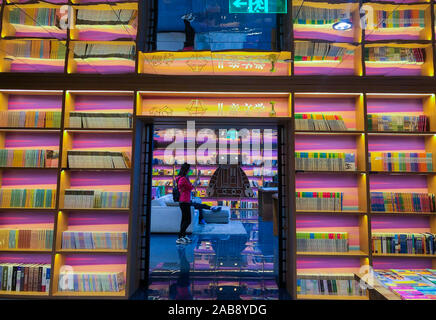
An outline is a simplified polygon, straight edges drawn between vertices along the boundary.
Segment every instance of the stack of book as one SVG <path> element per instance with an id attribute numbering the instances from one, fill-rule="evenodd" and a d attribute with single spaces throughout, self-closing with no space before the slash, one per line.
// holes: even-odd
<path id="1" fill-rule="evenodd" d="M 74 59 L 86 59 L 93 58 L 106 59 L 110 58 L 119 59 L 135 60 L 136 52 L 135 45 L 123 44 L 111 44 L 89 43 L 84 43 L 80 42 L 74 44 Z"/>
<path id="2" fill-rule="evenodd" d="M 131 20 L 136 16 L 136 10 L 125 9 L 99 10 L 79 9 L 77 12 L 76 25 L 111 25 L 128 25 Z"/>
<path id="3" fill-rule="evenodd" d="M 384 286 L 399 296 L 404 300 L 436 300 L 436 270 L 428 269 L 413 270 L 403 269 L 399 270 L 395 268 L 390 270 L 375 270 L 374 275 Z"/>
<path id="4" fill-rule="evenodd" d="M 393 115 L 389 115 L 367 114 L 368 124 L 368 131 L 377 131 L 382 132 L 387 131 L 392 132 L 423 132 L 428 131 L 428 123 L 429 125 L 428 117 L 424 115 L 414 116 Z"/>
<path id="5" fill-rule="evenodd" d="M 343 193 L 337 192 L 296 192 L 296 210 L 313 211 L 343 211 Z"/>
<path id="6" fill-rule="evenodd" d="M 95 151 L 67 151 L 68 159 L 68 167 L 71 168 L 130 168 L 130 153 L 126 152 L 117 152 Z"/>
<path id="7" fill-rule="evenodd" d="M 380 192 L 371 192 L 371 210 L 375 212 L 435 212 L 435 198 L 434 194 L 422 193 L 402 193 Z"/>
<path id="8" fill-rule="evenodd" d="M 57 59 L 64 60 L 66 55 L 66 44 L 59 41 L 47 40 L 27 40 L 16 40 L 12 43 L 8 43 L 8 49 L 7 56 L 9 57 L 43 59 Z"/>
<path id="9" fill-rule="evenodd" d="M 372 233 L 372 243 L 373 253 L 384 254 L 427 254 L 432 255 L 436 253 L 436 239 L 434 234 L 428 233 Z"/>
<path id="10" fill-rule="evenodd" d="M 14 24 L 28 25 L 35 26 L 59 26 L 60 18 L 61 14 L 60 9 L 52 8 L 38 8 L 31 10 L 24 10 L 20 8 L 16 7 L 9 11 L 9 23 Z"/>
<path id="11" fill-rule="evenodd" d="M 132 128 L 132 113 L 93 113 L 71 112 L 69 120 L 69 127 L 74 128 Z"/>
<path id="12" fill-rule="evenodd" d="M 304 252 L 349 252 L 348 232 L 304 232 L 296 231 L 297 247 L 297 251 Z"/>
<path id="13" fill-rule="evenodd" d="M 432 153 L 419 152 L 419 153 L 391 152 L 369 152 L 368 156 L 369 160 L 369 171 L 407 172 L 433 172 L 432 159 Z"/>
<path id="14" fill-rule="evenodd" d="M 296 170 L 321 171 L 356 171 L 356 164 L 355 155 L 352 153 L 340 153 L 318 152 L 295 152 L 295 162 Z"/>
<path id="15" fill-rule="evenodd" d="M 317 8 L 306 6 L 293 6 L 293 14 L 294 24 L 317 25 L 333 24 L 339 21 L 345 12 L 341 9 L 335 9 Z"/>
<path id="16" fill-rule="evenodd" d="M 55 150 L 28 150 L 6 149 L 0 149 L 0 167 L 23 167 L 46 168 L 58 168 L 59 151 Z"/>
<path id="17" fill-rule="evenodd" d="M 347 50 L 342 47 L 335 46 L 329 43 L 324 43 L 304 41 L 305 42 L 295 42 L 295 61 L 333 61 L 338 62 L 342 61 L 342 58 Z"/>
<path id="18" fill-rule="evenodd" d="M 297 295 L 329 295 L 352 296 L 366 296 L 366 290 L 361 288 L 358 282 L 354 278 L 354 274 L 307 274 L 297 273 Z"/>
<path id="19" fill-rule="evenodd" d="M 62 234 L 62 249 L 113 249 L 115 250 L 120 249 L 127 249 L 127 232 L 116 232 L 94 231 L 83 232 L 77 231 L 64 231 Z"/>
<path id="20" fill-rule="evenodd" d="M 109 191 L 93 190 L 65 189 L 64 208 L 69 208 L 128 208 L 129 204 L 130 192 L 121 192 Z"/>
<path id="21" fill-rule="evenodd" d="M 391 63 L 393 62 L 403 64 L 423 64 L 425 61 L 425 50 L 422 48 L 412 48 L 390 47 L 365 47 L 365 61 L 374 62 L 386 62 Z"/>
<path id="22" fill-rule="evenodd" d="M 58 291 L 62 292 L 66 291 L 75 292 L 119 292 L 125 289 L 124 272 L 60 272 L 59 276 Z"/>
<path id="23" fill-rule="evenodd" d="M 53 230 L 45 229 L 32 229 L 28 230 L 22 229 L 0 229 L 0 248 L 5 249 L 52 249 L 53 234 Z"/>
<path id="24" fill-rule="evenodd" d="M 0 290 L 4 291 L 23 292 L 49 292 L 51 272 L 51 264 L 22 264 L 10 263 L 4 264 L 0 264 Z"/>
<path id="25" fill-rule="evenodd" d="M 408 10 L 396 10 L 392 11 L 376 10 L 374 14 L 374 28 L 391 28 L 414 27 L 418 27 L 425 28 L 425 10 L 418 10 L 410 9 Z"/>
<path id="26" fill-rule="evenodd" d="M 54 208 L 55 204 L 56 194 L 56 189 L 0 189 L 0 206 L 3 208 Z"/>
<path id="27" fill-rule="evenodd" d="M 61 111 L 0 111 L 0 127 L 35 128 L 60 128 L 61 120 Z"/>
<path id="28" fill-rule="evenodd" d="M 343 119 L 341 115 L 334 115 L 312 114 L 295 114 L 295 129 L 298 130 L 323 131 L 344 131 L 348 130 Z"/>

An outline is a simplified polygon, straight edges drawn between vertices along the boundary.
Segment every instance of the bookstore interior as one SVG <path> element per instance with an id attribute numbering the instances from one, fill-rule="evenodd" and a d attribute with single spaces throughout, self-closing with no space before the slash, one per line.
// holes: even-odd
<path id="1" fill-rule="evenodd" d="M 275 300 L 436 300 L 436 154 L 435 1 L 429 0 L 85 0 L 0 0 L 0 299 Z M 192 191 L 181 193 L 178 176 L 185 174 Z"/>

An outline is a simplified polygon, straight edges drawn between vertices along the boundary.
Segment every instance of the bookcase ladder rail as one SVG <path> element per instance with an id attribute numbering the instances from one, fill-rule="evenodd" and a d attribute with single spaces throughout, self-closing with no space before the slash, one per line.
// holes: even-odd
<path id="1" fill-rule="evenodd" d="M 144 124 L 142 135 L 140 166 L 141 170 L 141 178 L 142 180 L 140 184 L 141 188 L 140 192 L 142 196 L 140 200 L 140 257 L 139 261 L 140 269 L 140 284 L 141 288 L 146 290 L 148 287 L 149 265 L 150 247 L 150 231 L 151 209 L 152 185 L 152 173 L 153 151 L 153 136 L 154 128 L 153 124 Z"/>

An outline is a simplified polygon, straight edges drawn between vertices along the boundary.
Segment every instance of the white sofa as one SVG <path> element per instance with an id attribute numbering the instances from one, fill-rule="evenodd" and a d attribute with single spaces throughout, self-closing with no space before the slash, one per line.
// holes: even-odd
<path id="1" fill-rule="evenodd" d="M 163 197 L 153 200 L 152 199 L 151 218 L 151 233 L 177 233 L 180 231 L 181 215 L 182 217 L 181 210 L 178 204 L 173 201 L 171 193 Z M 198 214 L 199 216 L 198 210 L 196 210 L 191 207 L 191 224 L 186 231 L 191 234 L 194 227 L 195 228 L 198 224 Z"/>

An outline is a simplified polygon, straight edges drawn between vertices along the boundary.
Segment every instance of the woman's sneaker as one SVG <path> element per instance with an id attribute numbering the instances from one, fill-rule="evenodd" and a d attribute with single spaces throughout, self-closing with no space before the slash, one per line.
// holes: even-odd
<path id="1" fill-rule="evenodd" d="M 177 244 L 187 244 L 188 243 L 185 238 L 178 238 L 176 241 Z"/>
<path id="2" fill-rule="evenodd" d="M 186 236 L 183 238 L 186 242 L 187 243 L 191 243 L 192 242 L 192 238 L 191 240 L 188 236 Z"/>

